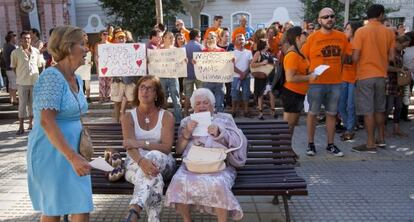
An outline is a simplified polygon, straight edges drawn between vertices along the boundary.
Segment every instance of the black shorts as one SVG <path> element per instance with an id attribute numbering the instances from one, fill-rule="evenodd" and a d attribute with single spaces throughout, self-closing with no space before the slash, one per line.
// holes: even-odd
<path id="1" fill-rule="evenodd" d="M 304 107 L 304 103 L 305 95 L 299 94 L 283 87 L 281 91 L 281 95 L 280 97 L 282 101 L 283 105 L 284 112 L 293 113 L 301 113 Z"/>

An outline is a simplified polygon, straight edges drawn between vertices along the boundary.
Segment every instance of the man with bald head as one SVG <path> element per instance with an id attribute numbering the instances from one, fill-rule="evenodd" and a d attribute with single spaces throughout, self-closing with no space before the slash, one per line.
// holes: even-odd
<path id="1" fill-rule="evenodd" d="M 182 19 L 177 19 L 175 23 L 175 25 L 178 31 L 183 34 L 186 41 L 187 44 L 190 40 L 190 31 L 186 29 L 185 25 Z"/>
<path id="2" fill-rule="evenodd" d="M 336 18 L 334 11 L 330 8 L 324 8 L 319 12 L 318 21 L 321 27 L 319 30 L 311 34 L 308 38 L 302 49 L 303 53 L 310 62 L 309 70 L 312 71 L 320 65 L 329 65 L 330 67 L 313 81 L 310 81 L 310 86 L 307 94 L 309 105 L 309 110 L 307 118 L 307 126 L 308 142 L 307 155 L 312 156 L 316 154 L 316 149 L 314 140 L 316 125 L 316 117 L 320 112 L 322 104 L 324 106 L 326 115 L 327 143 L 326 150 L 335 156 L 342 157 L 343 153 L 334 143 L 337 108 L 341 90 L 341 79 L 342 57 L 348 42 L 345 34 L 334 29 Z"/>
<path id="3" fill-rule="evenodd" d="M 231 41 L 234 45 L 235 44 L 236 36 L 241 33 L 242 34 L 245 36 L 246 44 L 249 47 L 251 43 L 252 42 L 249 42 L 254 33 L 254 29 L 247 24 L 248 20 L 246 16 L 242 15 L 239 20 L 239 27 L 235 28 L 232 33 Z"/>

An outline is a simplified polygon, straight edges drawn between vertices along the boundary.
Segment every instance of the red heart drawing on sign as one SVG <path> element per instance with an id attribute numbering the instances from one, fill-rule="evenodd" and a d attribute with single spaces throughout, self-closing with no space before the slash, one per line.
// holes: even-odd
<path id="1" fill-rule="evenodd" d="M 136 49 L 134 50 L 138 50 L 140 46 L 139 44 L 135 44 L 132 46 Z"/>
<path id="2" fill-rule="evenodd" d="M 137 60 L 136 62 L 139 68 L 141 66 L 142 62 L 142 60 Z"/>
<path id="3" fill-rule="evenodd" d="M 105 68 L 101 68 L 102 75 L 105 75 L 108 70 L 108 69 L 106 66 Z"/>

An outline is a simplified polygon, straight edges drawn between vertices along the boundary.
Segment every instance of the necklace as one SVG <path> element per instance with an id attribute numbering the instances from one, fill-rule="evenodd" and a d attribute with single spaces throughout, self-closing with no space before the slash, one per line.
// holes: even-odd
<path id="1" fill-rule="evenodd" d="M 144 116 L 144 122 L 146 125 L 147 129 L 149 129 L 150 119 L 151 115 L 152 117 L 153 112 L 144 113 L 138 108 L 137 107 L 138 112 Z"/>

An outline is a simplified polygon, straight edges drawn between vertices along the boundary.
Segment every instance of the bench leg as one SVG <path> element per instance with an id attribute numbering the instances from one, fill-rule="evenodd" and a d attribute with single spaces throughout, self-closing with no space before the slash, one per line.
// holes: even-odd
<path id="1" fill-rule="evenodd" d="M 272 201 L 273 206 L 274 205 L 278 205 L 280 203 L 279 200 L 278 195 L 275 195 Z"/>
<path id="2" fill-rule="evenodd" d="M 288 196 L 283 195 L 282 197 L 283 197 L 284 208 L 285 210 L 286 222 L 290 222 L 290 215 L 288 203 Z"/>
<path id="3" fill-rule="evenodd" d="M 63 218 L 64 222 L 69 222 L 68 215 L 64 215 Z"/>

